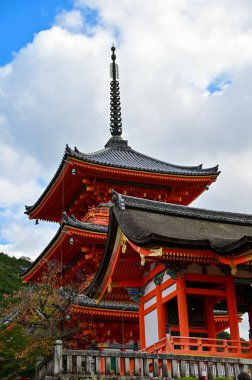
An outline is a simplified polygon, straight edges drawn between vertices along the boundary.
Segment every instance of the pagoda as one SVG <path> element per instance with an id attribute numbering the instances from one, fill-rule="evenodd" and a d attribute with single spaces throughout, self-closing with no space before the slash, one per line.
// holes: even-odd
<path id="1" fill-rule="evenodd" d="M 109 212 L 113 215 L 114 206 L 111 202 L 112 194 L 121 194 L 122 199 L 137 199 L 147 205 L 149 201 L 162 208 L 171 205 L 187 211 L 187 206 L 214 183 L 219 175 L 218 166 L 207 168 L 200 166 L 183 166 L 171 164 L 148 156 L 132 149 L 122 137 L 122 125 L 120 95 L 118 76 L 118 67 L 116 63 L 115 47 L 112 47 L 111 63 L 110 102 L 110 130 L 111 136 L 103 149 L 93 153 L 83 153 L 76 148 L 72 149 L 67 145 L 60 164 L 52 180 L 37 201 L 31 206 L 26 206 L 26 213 L 30 219 L 59 223 L 59 229 L 48 245 L 23 275 L 23 282 L 38 282 L 48 261 L 58 261 L 62 267 L 62 282 L 66 284 L 74 283 L 76 272 L 83 274 L 83 282 L 80 287 L 82 293 L 77 304 L 73 308 L 73 312 L 80 316 L 80 322 L 88 315 L 96 324 L 96 335 L 82 331 L 100 347 L 109 344 L 139 343 L 139 324 L 143 319 L 142 305 L 149 301 L 143 298 L 142 289 L 150 279 L 141 263 L 145 255 L 156 260 L 156 251 L 164 248 L 151 241 L 142 242 L 138 245 L 125 235 L 125 250 L 127 244 L 131 244 L 132 255 L 125 255 L 120 251 L 117 261 L 109 262 L 113 244 L 117 248 L 118 244 L 124 249 L 112 235 L 119 228 L 116 219 L 112 217 L 109 225 Z M 203 248 L 199 245 L 195 245 L 195 254 L 182 253 L 190 256 L 190 265 L 215 265 L 217 261 L 208 248 L 207 259 L 202 256 Z M 148 263 L 148 273 L 159 277 L 164 270 L 173 270 L 162 262 Z M 140 324 L 140 339 L 142 348 L 154 341 L 144 341 L 143 324 Z M 182 262 L 179 258 L 181 248 L 174 247 L 172 262 Z M 223 330 L 228 326 L 228 322 L 224 323 L 225 318 L 220 315 L 219 330 Z M 165 331 L 165 317 L 163 313 L 162 331 L 157 338 L 163 338 Z M 176 287 L 176 280 L 168 278 L 171 288 Z M 216 289 L 215 293 L 225 292 L 220 281 L 220 289 Z M 138 229 L 138 223 L 132 220 L 132 228 Z M 122 320 L 124 330 L 122 336 L 118 332 L 121 328 Z M 140 254 L 133 251 L 139 249 L 143 250 Z M 107 278 L 110 269 L 113 276 Z M 153 243 L 155 255 L 151 253 Z M 177 326 L 171 331 L 179 331 Z M 106 239 L 109 230 L 109 240 Z M 117 271 L 114 279 L 114 269 Z M 182 332 L 188 334 L 188 329 Z M 209 287 L 213 283 L 211 279 Z M 144 248 L 147 243 L 148 248 Z"/>

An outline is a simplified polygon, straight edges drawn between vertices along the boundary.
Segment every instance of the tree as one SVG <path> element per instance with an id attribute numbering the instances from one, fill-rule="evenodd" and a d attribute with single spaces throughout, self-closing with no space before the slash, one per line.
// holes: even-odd
<path id="1" fill-rule="evenodd" d="M 79 285 L 85 283 L 86 279 L 84 273 L 75 273 L 74 285 L 63 285 L 64 273 L 62 266 L 55 262 L 50 262 L 46 266 L 37 283 L 30 284 L 14 292 L 12 296 L 5 298 L 0 309 L 0 318 L 1 322 L 0 333 L 0 368 L 2 362 L 2 371 L 6 371 L 6 362 L 9 369 L 9 378 L 15 374 L 34 366 L 37 356 L 46 356 L 51 353 L 54 341 L 58 339 L 64 340 L 66 343 L 74 339 L 79 329 L 79 324 L 77 319 L 77 315 L 71 312 L 72 307 L 77 300 L 79 291 Z M 2 374 L 0 369 L 0 378 L 2 378 Z"/>

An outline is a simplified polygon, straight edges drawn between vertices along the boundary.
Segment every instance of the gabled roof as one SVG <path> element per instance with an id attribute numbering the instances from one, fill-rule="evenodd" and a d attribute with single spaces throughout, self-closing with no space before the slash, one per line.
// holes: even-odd
<path id="1" fill-rule="evenodd" d="M 151 245 L 159 243 L 170 244 L 175 246 L 202 247 L 213 249 L 221 254 L 231 254 L 236 252 L 245 250 L 252 246 L 252 215 L 203 209 L 152 201 L 144 199 L 121 195 L 117 193 L 113 193 L 113 200 L 114 204 L 113 213 L 117 221 L 127 238 L 137 245 Z"/>

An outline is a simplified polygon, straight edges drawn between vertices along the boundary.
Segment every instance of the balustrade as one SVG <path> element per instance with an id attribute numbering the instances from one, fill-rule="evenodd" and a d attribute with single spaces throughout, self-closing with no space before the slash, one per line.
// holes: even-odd
<path id="1" fill-rule="evenodd" d="M 158 378 L 177 379 L 184 376 L 190 376 L 201 379 L 203 371 L 206 373 L 208 380 L 218 377 L 226 376 L 236 379 L 238 374 L 243 371 L 252 372 L 252 360 L 247 359 L 211 357 L 204 357 L 188 355 L 180 355 L 156 353 L 111 351 L 107 350 L 100 351 L 96 350 L 77 350 L 63 349 L 59 341 L 55 345 L 54 353 L 52 357 L 37 364 L 36 371 L 36 380 L 72 379 L 79 378 L 83 379 L 91 377 L 100 378 L 116 378 L 131 379 L 142 378 L 149 379 Z"/>

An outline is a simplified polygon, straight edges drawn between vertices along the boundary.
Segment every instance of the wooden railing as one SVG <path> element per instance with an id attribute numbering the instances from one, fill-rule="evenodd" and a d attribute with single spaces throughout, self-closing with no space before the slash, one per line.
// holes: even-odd
<path id="1" fill-rule="evenodd" d="M 169 353 L 180 354 L 178 353 L 193 355 L 206 355 L 210 356 L 231 357 L 247 358 L 252 359 L 252 341 L 224 340 L 220 339 L 200 338 L 189 337 L 175 336 L 169 336 L 148 347 L 143 350 L 150 353 Z"/>
<path id="2" fill-rule="evenodd" d="M 245 359 L 195 356 L 185 355 L 159 354 L 139 352 L 135 352 L 83 350 L 75 350 L 63 349 L 60 341 L 57 341 L 54 350 L 53 356 L 45 361 L 41 361 L 37 364 L 36 371 L 36 380 L 54 379 L 61 380 L 65 379 L 72 380 L 78 378 L 82 379 L 91 377 L 100 378 L 116 378 L 133 379 L 140 378 L 151 379 L 159 377 L 163 378 L 176 379 L 186 376 L 191 376 L 200 379 L 206 375 L 208 380 L 210 380 L 217 376 L 220 377 L 228 377 L 236 379 L 239 373 L 243 371 L 252 372 L 252 360 Z"/>

